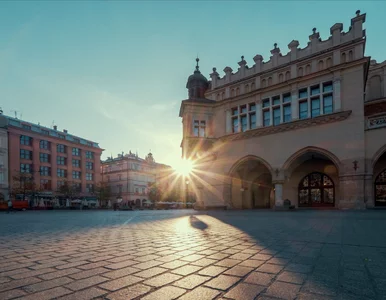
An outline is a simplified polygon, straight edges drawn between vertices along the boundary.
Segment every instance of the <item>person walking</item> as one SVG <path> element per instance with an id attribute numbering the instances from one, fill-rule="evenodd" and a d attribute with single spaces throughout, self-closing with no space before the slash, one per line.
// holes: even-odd
<path id="1" fill-rule="evenodd" d="M 13 211 L 13 207 L 12 202 L 9 198 L 8 203 L 8 208 L 7 213 L 9 213 Z"/>

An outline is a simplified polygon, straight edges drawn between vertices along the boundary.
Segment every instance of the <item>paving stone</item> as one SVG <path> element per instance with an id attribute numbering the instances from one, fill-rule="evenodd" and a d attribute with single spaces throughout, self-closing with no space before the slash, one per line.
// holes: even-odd
<path id="1" fill-rule="evenodd" d="M 39 282 L 41 282 L 41 280 L 35 277 L 31 277 L 27 278 L 18 280 L 14 280 L 1 284 L 0 285 L 0 292 L 9 290 L 25 286 Z"/>
<path id="2" fill-rule="evenodd" d="M 57 271 L 56 269 L 52 268 L 45 268 L 47 269 L 33 270 L 29 271 L 12 275 L 10 277 L 14 279 L 21 279 L 35 276 L 52 272 Z"/>
<path id="3" fill-rule="evenodd" d="M 296 273 L 285 271 L 284 270 L 277 278 L 277 280 L 280 281 L 297 284 L 303 284 L 303 283 L 307 277 L 307 275 L 306 274 Z"/>
<path id="4" fill-rule="evenodd" d="M 238 253 L 236 254 L 235 254 L 229 257 L 229 259 L 233 259 L 243 261 L 250 258 L 250 257 L 254 255 L 243 253 Z"/>
<path id="5" fill-rule="evenodd" d="M 164 286 L 165 285 L 180 279 L 182 278 L 182 276 L 174 274 L 168 273 L 160 275 L 159 275 L 145 281 L 144 284 L 156 287 Z"/>
<path id="6" fill-rule="evenodd" d="M 155 276 L 165 272 L 169 271 L 168 269 L 157 267 L 153 267 L 155 268 L 152 268 L 136 273 L 135 276 L 146 278 L 154 277 Z"/>
<path id="7" fill-rule="evenodd" d="M 172 255 L 170 255 L 158 258 L 157 261 L 164 262 L 168 262 L 180 259 L 182 256 L 183 255 L 174 254 Z"/>
<path id="8" fill-rule="evenodd" d="M 251 257 L 251 259 L 261 260 L 266 261 L 272 258 L 274 256 L 267 254 L 261 254 L 259 253 Z"/>
<path id="9" fill-rule="evenodd" d="M 318 281 L 313 281 L 309 279 L 307 279 L 307 280 L 303 285 L 301 289 L 302 294 L 303 293 L 308 293 L 319 294 L 329 296 L 336 296 L 338 293 L 338 289 L 337 282 L 332 282 L 330 283 Z"/>
<path id="10" fill-rule="evenodd" d="M 72 291 L 68 289 L 61 287 L 58 287 L 51 289 L 32 294 L 25 296 L 23 296 L 22 300 L 44 300 L 53 299 L 72 293 Z"/>
<path id="11" fill-rule="evenodd" d="M 85 279 L 77 280 L 65 286 L 65 287 L 74 291 L 76 291 L 95 285 L 99 284 L 108 280 L 107 278 L 97 275 L 96 276 L 90 277 Z"/>
<path id="12" fill-rule="evenodd" d="M 204 255 L 193 254 L 193 255 L 186 256 L 181 258 L 180 260 L 185 261 L 192 262 L 196 261 L 205 257 Z"/>
<path id="13" fill-rule="evenodd" d="M 246 267 L 237 265 L 237 266 L 234 267 L 226 271 L 224 274 L 229 275 L 241 277 L 243 277 L 249 273 L 254 270 L 254 268 Z"/>
<path id="14" fill-rule="evenodd" d="M 133 265 L 133 267 L 144 270 L 147 269 L 157 266 L 161 265 L 162 263 L 163 262 L 155 261 L 148 261 L 150 262 L 145 262 Z"/>
<path id="15" fill-rule="evenodd" d="M 230 254 L 218 253 L 211 255 L 206 258 L 217 260 L 221 260 L 230 256 Z"/>
<path id="16" fill-rule="evenodd" d="M 138 257 L 137 256 L 134 260 L 141 262 L 145 262 L 156 259 L 162 257 L 157 255 L 151 254 L 153 255 L 149 255 Z"/>
<path id="17" fill-rule="evenodd" d="M 11 290 L 3 292 L 0 293 L 0 299 L 3 300 L 13 299 L 19 297 L 21 297 L 27 294 L 26 292 L 20 289 L 15 289 Z"/>
<path id="18" fill-rule="evenodd" d="M 266 273 L 277 274 L 285 267 L 280 265 L 275 265 L 266 263 L 258 268 L 257 267 L 257 271 Z"/>
<path id="19" fill-rule="evenodd" d="M 86 264 L 90 263 L 87 261 L 76 261 L 78 262 L 74 262 L 62 265 L 57 266 L 56 268 L 60 270 L 62 269 L 66 269 L 80 266 Z"/>
<path id="20" fill-rule="evenodd" d="M 242 261 L 238 260 L 230 259 L 225 259 L 223 260 L 222 260 L 216 263 L 215 265 L 219 266 L 228 267 L 232 267 L 240 263 Z"/>
<path id="21" fill-rule="evenodd" d="M 173 283 L 173 285 L 186 289 L 193 289 L 199 285 L 209 280 L 211 278 L 204 276 L 196 275 L 192 274 L 192 275 L 187 276 Z"/>
<path id="22" fill-rule="evenodd" d="M 209 276 L 214 277 L 227 270 L 228 269 L 223 267 L 217 266 L 210 266 L 198 272 L 198 274 L 206 276 Z"/>
<path id="23" fill-rule="evenodd" d="M 138 284 L 136 285 L 130 286 L 128 287 L 112 293 L 108 294 L 105 298 L 111 300 L 129 300 L 134 299 L 147 293 L 151 290 L 151 287 L 142 284 Z"/>
<path id="24" fill-rule="evenodd" d="M 144 279 L 133 275 L 127 275 L 129 276 L 122 277 L 117 279 L 111 280 L 105 283 L 99 285 L 99 287 L 111 291 L 115 291 L 122 288 L 132 285 L 139 282 L 143 280 Z"/>
<path id="25" fill-rule="evenodd" d="M 88 270 L 97 268 L 102 267 L 107 265 L 109 264 L 104 261 L 99 261 L 101 262 L 96 262 L 88 264 L 81 265 L 76 268 L 78 268 L 84 270 Z"/>
<path id="26" fill-rule="evenodd" d="M 252 273 L 248 275 L 248 276 L 244 281 L 247 283 L 254 284 L 262 286 L 268 286 L 272 281 L 274 277 L 274 275 L 264 273 L 256 272 L 252 272 Z"/>
<path id="27" fill-rule="evenodd" d="M 177 261 L 173 261 L 160 265 L 160 267 L 161 267 L 169 269 L 175 269 L 188 264 L 188 262 L 186 261 L 175 260 Z"/>
<path id="28" fill-rule="evenodd" d="M 60 300 L 75 300 L 73 299 L 80 300 L 85 300 L 94 299 L 101 296 L 106 294 L 107 293 L 106 291 L 95 287 L 93 287 L 80 291 L 76 292 L 60 298 Z"/>
<path id="29" fill-rule="evenodd" d="M 90 277 L 95 275 L 99 275 L 110 271 L 110 270 L 103 268 L 94 268 L 96 269 L 91 269 L 86 271 L 82 271 L 77 273 L 68 275 L 71 278 L 78 280 L 78 279 L 82 279 Z"/>
<path id="30" fill-rule="evenodd" d="M 119 269 L 130 266 L 137 265 L 139 263 L 133 260 L 128 260 L 126 261 L 105 265 L 106 268 L 111 269 L 115 269 L 113 270 Z M 148 264 L 151 262 L 147 262 L 142 264 L 146 265 L 144 264 Z M 136 268 L 138 268 L 137 266 Z"/>
<path id="31" fill-rule="evenodd" d="M 266 262 L 270 264 L 283 265 L 287 265 L 289 263 L 290 259 L 282 258 L 273 257 Z"/>
<path id="32" fill-rule="evenodd" d="M 239 281 L 240 281 L 240 278 L 238 277 L 222 275 L 219 275 L 219 276 L 213 279 L 206 283 L 204 285 L 215 289 L 226 290 L 228 289 Z"/>
<path id="33" fill-rule="evenodd" d="M 265 293 L 267 295 L 275 297 L 282 299 L 286 299 L 291 300 L 296 298 L 297 294 L 299 291 L 301 286 L 289 283 L 281 282 L 274 282 L 273 284 L 269 286 L 269 287 Z"/>
<path id="34" fill-rule="evenodd" d="M 211 300 L 216 298 L 220 293 L 220 291 L 217 291 L 209 288 L 203 287 L 199 287 L 183 295 L 179 300 L 196 300 L 200 299 Z"/>
<path id="35" fill-rule="evenodd" d="M 182 276 L 188 275 L 202 269 L 202 267 L 190 265 L 186 265 L 176 269 L 175 269 L 170 272 L 180 275 L 184 275 Z"/>
<path id="36" fill-rule="evenodd" d="M 114 279 L 128 275 L 139 272 L 142 270 L 131 267 L 127 267 L 125 268 L 124 268 L 108 272 L 104 273 L 103 274 L 104 277 L 108 277 L 109 278 Z"/>
<path id="37" fill-rule="evenodd" d="M 257 268 L 265 263 L 265 261 L 256 260 L 248 259 L 244 261 L 239 264 L 239 266 L 243 266 L 248 267 Z"/>
<path id="38" fill-rule="evenodd" d="M 216 260 L 205 258 L 198 260 L 191 263 L 193 265 L 201 266 L 203 267 L 213 264 L 217 262 L 217 260 Z"/>
<path id="39" fill-rule="evenodd" d="M 23 288 L 24 290 L 30 292 L 28 293 L 33 293 L 49 289 L 67 284 L 73 282 L 73 279 L 66 277 L 60 277 L 62 278 L 57 278 L 52 280 L 44 281 L 30 285 L 26 286 Z"/>
<path id="40" fill-rule="evenodd" d="M 265 288 L 266 287 L 251 284 L 243 283 L 239 283 L 234 287 L 227 293 L 223 297 L 238 300 L 247 300 L 251 299 L 252 300 L 256 298 Z"/>
<path id="41" fill-rule="evenodd" d="M 166 286 L 153 292 L 146 296 L 141 299 L 146 300 L 169 300 L 176 299 L 180 296 L 186 292 L 186 290 L 177 287 L 171 286 Z"/>
<path id="42" fill-rule="evenodd" d="M 287 271 L 301 273 L 311 273 L 313 267 L 309 265 L 298 264 L 294 263 L 291 263 L 285 267 L 286 272 Z"/>

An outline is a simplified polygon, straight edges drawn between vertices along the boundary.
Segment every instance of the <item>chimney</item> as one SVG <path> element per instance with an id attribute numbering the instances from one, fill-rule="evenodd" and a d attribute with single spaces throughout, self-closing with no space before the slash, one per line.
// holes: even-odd
<path id="1" fill-rule="evenodd" d="M 64 134 L 65 133 L 67 133 L 69 132 L 65 129 L 63 129 Z"/>
<path id="2" fill-rule="evenodd" d="M 57 125 L 54 125 L 53 128 L 56 132 L 57 129 Z"/>

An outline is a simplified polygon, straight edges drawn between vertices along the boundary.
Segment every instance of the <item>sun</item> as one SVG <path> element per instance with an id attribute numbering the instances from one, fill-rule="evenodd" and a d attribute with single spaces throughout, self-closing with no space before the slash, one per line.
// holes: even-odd
<path id="1" fill-rule="evenodd" d="M 192 172 L 194 168 L 194 163 L 190 160 L 186 159 L 182 159 L 179 161 L 174 165 L 174 169 L 176 173 L 183 176 L 187 176 Z"/>

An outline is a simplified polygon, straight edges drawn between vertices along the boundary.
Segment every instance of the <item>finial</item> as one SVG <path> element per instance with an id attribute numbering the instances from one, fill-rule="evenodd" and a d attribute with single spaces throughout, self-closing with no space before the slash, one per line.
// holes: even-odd
<path id="1" fill-rule="evenodd" d="M 197 56 L 196 61 L 196 70 L 199 71 L 199 67 L 198 62 L 199 64 L 199 59 Z"/>
<path id="2" fill-rule="evenodd" d="M 360 10 L 357 10 L 356 13 L 357 16 L 361 15 L 360 14 Z"/>
<path id="3" fill-rule="evenodd" d="M 242 60 L 244 60 L 244 56 L 242 54 L 241 59 Z"/>
<path id="4" fill-rule="evenodd" d="M 274 47 L 276 50 L 277 46 L 277 43 L 274 43 Z"/>
<path id="5" fill-rule="evenodd" d="M 213 72 L 216 72 L 217 68 L 216 70 L 216 67 L 214 67 L 212 68 Z"/>
<path id="6" fill-rule="evenodd" d="M 316 29 L 315 26 L 312 30 L 314 34 L 316 33 Z"/>

